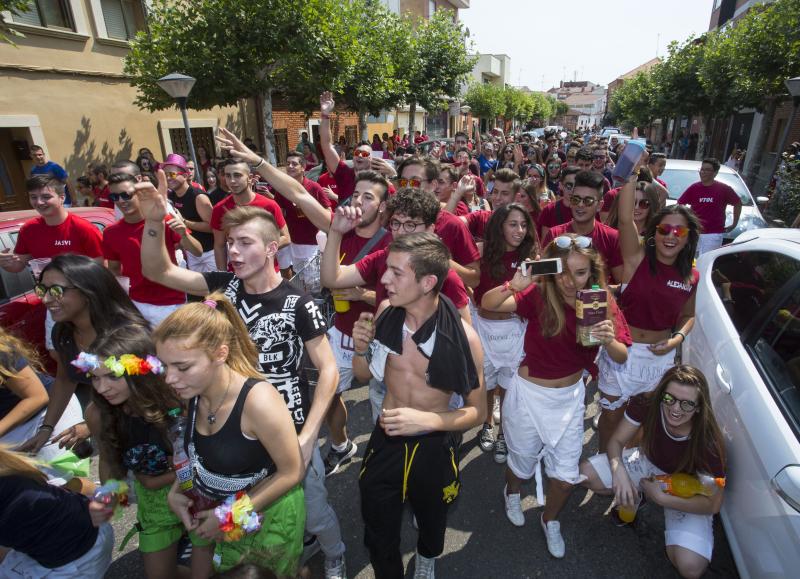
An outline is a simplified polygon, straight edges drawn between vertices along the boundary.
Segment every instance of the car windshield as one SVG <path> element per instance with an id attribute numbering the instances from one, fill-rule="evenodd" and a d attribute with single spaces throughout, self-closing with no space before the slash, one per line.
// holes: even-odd
<path id="1" fill-rule="evenodd" d="M 676 201 L 690 185 L 699 181 L 699 175 L 697 171 L 689 169 L 684 169 L 666 168 L 660 178 L 667 183 L 669 198 Z M 737 174 L 723 173 L 718 173 L 716 180 L 726 184 L 733 188 L 742 201 L 742 205 L 753 205 L 753 200 L 741 178 Z"/>

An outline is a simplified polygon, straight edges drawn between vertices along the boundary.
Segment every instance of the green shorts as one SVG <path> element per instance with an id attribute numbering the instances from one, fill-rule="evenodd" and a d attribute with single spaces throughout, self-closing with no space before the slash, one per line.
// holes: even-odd
<path id="1" fill-rule="evenodd" d="M 225 571 L 241 563 L 248 562 L 268 568 L 280 577 L 291 577 L 295 575 L 303 547 L 303 536 L 306 516 L 304 495 L 302 487 L 298 485 L 289 491 L 282 497 L 262 511 L 263 521 L 261 529 L 256 533 L 244 537 L 241 541 L 217 543 L 214 558 L 214 564 L 217 571 Z"/>
<path id="2" fill-rule="evenodd" d="M 139 534 L 139 552 L 148 553 L 160 551 L 176 543 L 185 531 L 184 527 L 178 516 L 170 508 L 166 499 L 171 486 L 167 486 L 154 490 L 147 489 L 137 480 L 134 484 L 137 500 L 137 527 Z M 199 547 L 212 544 L 198 537 L 194 533 L 190 533 L 190 538 L 193 545 Z"/>

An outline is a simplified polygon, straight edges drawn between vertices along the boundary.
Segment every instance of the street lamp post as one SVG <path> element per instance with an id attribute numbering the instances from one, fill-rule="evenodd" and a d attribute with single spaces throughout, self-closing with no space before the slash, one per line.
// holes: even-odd
<path id="1" fill-rule="evenodd" d="M 461 131 L 468 132 L 466 127 L 467 117 L 471 111 L 471 107 L 468 105 L 462 105 L 460 108 L 460 113 L 463 115 L 461 119 Z M 473 138 L 473 134 L 469 134 L 469 138 Z M 473 132 L 470 129 L 469 133 Z"/>
<path id="2" fill-rule="evenodd" d="M 157 83 L 161 89 L 165 91 L 169 96 L 175 99 L 181 111 L 190 154 L 192 160 L 194 165 L 194 180 L 200 182 L 199 170 L 199 166 L 197 161 L 189 124 L 187 109 L 187 98 L 197 80 L 193 77 L 177 73 L 172 73 L 158 79 Z"/>

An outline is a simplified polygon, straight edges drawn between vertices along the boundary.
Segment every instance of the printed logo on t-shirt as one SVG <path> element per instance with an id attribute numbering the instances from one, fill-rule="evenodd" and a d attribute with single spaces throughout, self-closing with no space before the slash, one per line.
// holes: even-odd
<path id="1" fill-rule="evenodd" d="M 709 197 L 701 197 L 697 200 L 701 203 L 713 203 L 714 201 L 714 199 Z"/>
<path id="2" fill-rule="evenodd" d="M 55 240 L 53 244 L 57 247 L 61 247 L 70 246 L 71 244 L 71 240 Z"/>
<path id="3" fill-rule="evenodd" d="M 686 292 L 692 292 L 692 285 L 676 280 L 668 280 L 666 283 L 667 286 L 671 288 L 678 289 L 682 290 Z"/>

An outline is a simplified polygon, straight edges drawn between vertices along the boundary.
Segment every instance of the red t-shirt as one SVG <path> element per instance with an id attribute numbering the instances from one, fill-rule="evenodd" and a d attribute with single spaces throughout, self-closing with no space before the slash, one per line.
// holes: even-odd
<path id="1" fill-rule="evenodd" d="M 492 211 L 486 210 L 480 210 L 469 213 L 466 217 L 467 222 L 466 224 L 469 231 L 475 239 L 483 239 L 486 226 L 492 215 Z"/>
<path id="2" fill-rule="evenodd" d="M 610 211 L 614 201 L 622 187 L 618 187 L 608 191 L 603 197 L 602 206 L 600 210 L 601 212 L 606 213 Z"/>
<path id="3" fill-rule="evenodd" d="M 334 174 L 334 178 L 337 185 L 336 193 L 338 196 L 338 203 L 340 204 L 350 197 L 351 197 L 355 186 L 355 171 L 352 167 L 348 166 L 344 160 L 340 160 L 339 164 Z"/>
<path id="4" fill-rule="evenodd" d="M 518 252 L 517 250 L 506 251 L 503 257 L 502 261 L 504 268 L 504 275 L 500 280 L 496 280 L 491 276 L 489 268 L 485 263 L 481 262 L 481 272 L 479 284 L 473 290 L 473 303 L 480 307 L 483 295 L 488 291 L 503 284 L 505 281 L 510 280 L 514 277 L 516 270 L 520 263 Z"/>
<path id="5" fill-rule="evenodd" d="M 654 435 L 650 448 L 641 447 L 646 456 L 656 467 L 669 474 L 675 473 L 680 465 L 681 459 L 689 450 L 690 438 L 676 438 L 668 434 L 664 423 L 663 412 L 659 412 L 658 424 L 653 431 Z M 660 402 L 643 395 L 638 395 L 630 398 L 625 413 L 625 418 L 638 427 L 645 421 L 651 404 L 660 404 Z M 701 474 L 709 474 L 715 477 L 725 477 L 725 468 L 715 448 L 707 448 L 701 462 L 705 462 L 710 472 Z"/>
<path id="6" fill-rule="evenodd" d="M 334 318 L 334 326 L 346 335 L 351 335 L 354 324 L 362 312 L 374 312 L 376 307 L 362 301 L 352 301 L 348 312 L 336 314 Z M 370 239 L 359 236 L 352 230 L 343 237 L 340 248 L 342 258 L 341 263 L 345 265 L 352 265 L 355 259 Z M 391 235 L 387 230 L 380 241 L 376 243 L 367 255 L 383 250 L 393 240 Z M 375 282 L 363 285 L 367 289 L 378 291 Z M 376 304 L 380 302 L 376 300 Z"/>
<path id="7" fill-rule="evenodd" d="M 657 331 L 675 328 L 685 303 L 695 294 L 700 273 L 695 269 L 692 270 L 692 279 L 688 283 L 683 280 L 674 266 L 667 265 L 656 260 L 657 275 L 652 275 L 650 271 L 649 259 L 645 256 L 620 296 L 619 305 L 630 325 L 640 329 Z"/>
<path id="8" fill-rule="evenodd" d="M 103 237 L 103 255 L 105 259 L 121 262 L 121 274 L 130 278 L 130 298 L 135 301 L 155 305 L 168 305 L 183 304 L 186 300 L 185 294 L 156 283 L 144 277 L 142 273 L 141 256 L 141 243 L 145 222 L 144 220 L 133 224 L 120 220 L 105 229 Z M 181 237 L 165 224 L 165 244 L 171 261 L 176 264 L 175 248 L 180 242 Z"/>
<path id="9" fill-rule="evenodd" d="M 710 186 L 706 186 L 699 182 L 692 184 L 678 199 L 678 204 L 689 205 L 697 215 L 701 223 L 704 234 L 716 234 L 724 232 L 726 214 L 725 209 L 727 205 L 741 205 L 741 199 L 730 186 L 715 180 Z"/>
<path id="10" fill-rule="evenodd" d="M 596 249 L 602 256 L 606 264 L 609 277 L 613 277 L 611 274 L 611 269 L 622 265 L 623 261 L 619 244 L 619 235 L 618 231 L 596 220 L 593 231 L 589 236 L 592 240 L 592 247 Z M 555 238 L 566 233 L 576 233 L 572 226 L 571 220 L 569 223 L 563 224 L 550 229 L 544 239 L 542 244 L 544 248 Z"/>
<path id="11" fill-rule="evenodd" d="M 364 279 L 365 285 L 374 286 L 376 293 L 376 304 L 378 305 L 387 297 L 385 287 L 380 281 L 387 268 L 386 263 L 389 250 L 384 249 L 371 253 L 355 264 L 360 276 Z M 462 280 L 454 270 L 449 269 L 440 293 L 449 298 L 454 304 L 457 309 L 461 309 L 468 304 L 468 295 Z"/>
<path id="12" fill-rule="evenodd" d="M 564 308 L 565 326 L 561 333 L 553 337 L 543 337 L 539 315 L 547 308 L 537 284 L 533 284 L 525 290 L 514 295 L 517 305 L 516 313 L 521 317 L 528 320 L 524 341 L 525 356 L 520 366 L 527 366 L 529 376 L 549 380 L 563 378 L 583 370 L 587 370 L 596 376 L 597 368 L 594 362 L 600 346 L 586 347 L 578 343 L 576 331 L 576 312 L 570 304 Z M 614 323 L 616 339 L 627 346 L 631 345 L 630 333 L 623 314 L 614 301 L 609 299 L 611 310 L 611 318 Z"/>
<path id="13" fill-rule="evenodd" d="M 434 231 L 451 252 L 452 258 L 456 263 L 465 266 L 480 259 L 480 255 L 477 246 L 465 224 L 456 216 L 448 212 L 440 210 L 434 227 Z"/>
<path id="14" fill-rule="evenodd" d="M 21 255 L 29 255 L 33 258 L 48 258 L 67 253 L 81 254 L 93 258 L 102 256 L 102 234 L 91 222 L 69 212 L 67 218 L 58 226 L 49 226 L 41 216 L 30 219 L 22 225 L 17 238 L 14 253 Z"/>
<path id="15" fill-rule="evenodd" d="M 256 193 L 253 200 L 246 205 L 264 208 L 267 211 L 275 218 L 278 229 L 282 229 L 286 224 L 283 214 L 279 205 L 274 201 L 262 195 Z M 233 195 L 229 195 L 213 207 L 210 224 L 213 230 L 222 230 L 222 217 L 229 211 L 237 207 Z"/>
<path id="16" fill-rule="evenodd" d="M 305 215 L 302 210 L 293 203 L 289 201 L 278 192 L 274 191 L 276 203 L 282 208 L 290 235 L 292 243 L 306 245 L 316 245 L 316 235 L 319 230 L 309 220 Z M 323 190 L 321 185 L 304 177 L 303 182 L 303 186 L 309 194 L 313 197 L 324 207 L 330 209 L 331 207 L 331 202 Z"/>
<path id="17" fill-rule="evenodd" d="M 115 206 L 113 202 L 109 199 L 110 191 L 109 185 L 106 185 L 102 188 L 95 186 L 92 189 L 93 195 L 95 199 L 95 205 L 99 207 L 109 208 L 114 209 Z"/>
<path id="18" fill-rule="evenodd" d="M 572 212 L 570 207 L 564 205 L 561 198 L 549 203 L 542 208 L 538 221 L 540 232 L 542 227 L 551 228 L 569 222 L 572 218 Z"/>
<path id="19" fill-rule="evenodd" d="M 325 171 L 320 176 L 317 183 L 324 188 L 330 188 L 334 194 L 339 195 L 339 191 L 338 186 L 334 177 L 329 172 Z M 330 207 L 336 207 L 337 202 L 329 199 Z"/>
<path id="20" fill-rule="evenodd" d="M 469 207 L 462 201 L 458 201 L 458 202 L 453 213 L 456 217 L 466 216 L 470 214 Z"/>

